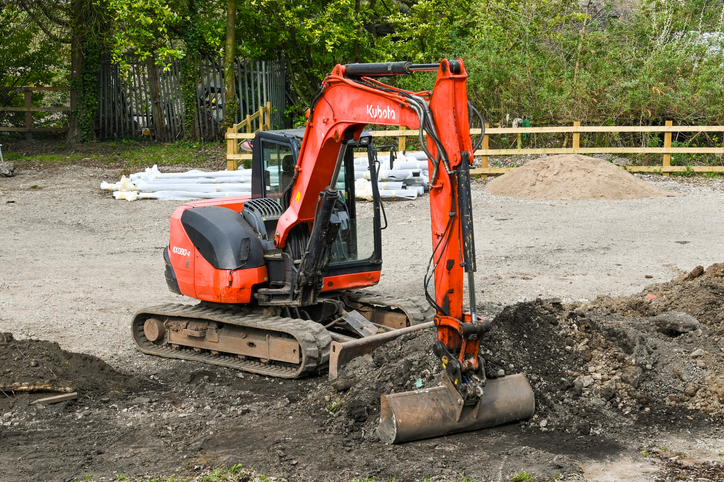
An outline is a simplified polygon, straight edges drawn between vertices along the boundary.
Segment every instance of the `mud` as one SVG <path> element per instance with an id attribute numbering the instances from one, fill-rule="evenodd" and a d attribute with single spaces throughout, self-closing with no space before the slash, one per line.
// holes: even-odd
<path id="1" fill-rule="evenodd" d="M 411 334 L 351 363 L 334 384 L 323 375 L 295 381 L 276 380 L 203 365 L 142 355 L 132 346 L 129 317 L 141 306 L 184 300 L 166 291 L 160 254 L 168 235 L 168 218 L 175 204 L 115 202 L 96 188 L 102 179 L 119 177 L 120 172 L 90 166 L 29 171 L 27 167 L 2 183 L 0 210 L 3 217 L 0 292 L 0 426 L 0 480 L 22 481 L 159 476 L 190 477 L 215 467 L 238 464 L 290 480 L 341 481 L 365 479 L 411 481 L 507 480 L 521 470 L 544 480 L 560 476 L 576 480 L 678 480 L 682 477 L 716 480 L 721 476 L 723 380 L 721 374 L 723 279 L 704 267 L 723 260 L 717 242 L 723 234 L 710 217 L 683 216 L 694 209 L 714 215 L 721 207 L 721 184 L 700 185 L 662 181 L 655 184 L 687 196 L 591 204 L 554 204 L 495 197 L 474 186 L 480 267 L 478 309 L 495 327 L 483 341 L 488 377 L 523 371 L 530 380 L 538 402 L 535 416 L 529 421 L 492 429 L 393 446 L 382 445 L 375 436 L 380 394 L 438 384 L 439 366 L 429 350 L 434 333 Z M 420 228 L 429 211 L 423 199 L 416 203 L 391 203 L 386 206 L 391 225 L 385 233 L 385 265 L 380 289 L 418 295 L 427 256 L 409 259 L 409 251 L 429 253 L 429 231 Z M 31 403 L 56 391 L 14 391 L 13 387 L 31 383 L 76 390 L 78 399 L 46 406 Z M 654 242 L 669 248 L 665 256 L 650 255 Z M 646 232 L 651 243 L 632 243 Z M 671 229 L 668 217 L 678 213 L 678 223 Z M 702 264 L 701 274 L 688 276 L 695 265 Z"/>

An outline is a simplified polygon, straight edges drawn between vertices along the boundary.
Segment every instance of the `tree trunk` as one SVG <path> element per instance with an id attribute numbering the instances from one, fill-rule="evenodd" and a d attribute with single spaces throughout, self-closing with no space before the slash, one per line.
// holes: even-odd
<path id="1" fill-rule="evenodd" d="M 68 143 L 80 142 L 81 134 L 78 119 L 78 106 L 79 92 L 78 90 L 81 86 L 81 74 L 83 58 L 82 47 L 82 32 L 83 24 L 82 20 L 83 0 L 73 0 L 73 17 L 71 21 L 72 28 L 71 39 L 71 82 L 69 128 L 67 138 Z"/>
<path id="2" fill-rule="evenodd" d="M 238 106 L 235 94 L 234 85 L 235 79 L 234 68 L 235 44 L 236 0 L 228 0 L 226 34 L 224 72 L 224 122 L 222 132 L 234 124 L 235 116 Z"/>

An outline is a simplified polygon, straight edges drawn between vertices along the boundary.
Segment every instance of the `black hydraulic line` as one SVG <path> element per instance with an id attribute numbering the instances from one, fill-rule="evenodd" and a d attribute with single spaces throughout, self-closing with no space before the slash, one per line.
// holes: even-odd
<path id="1" fill-rule="evenodd" d="M 436 71 L 439 69 L 440 65 L 439 63 L 435 63 L 431 64 L 414 64 L 410 66 L 409 70 L 414 72 L 415 71 Z"/>
<path id="2" fill-rule="evenodd" d="M 462 162 L 458 168 L 456 177 L 457 183 L 458 212 L 459 212 L 462 237 L 463 250 L 463 258 L 465 266 L 465 273 L 476 272 L 475 249 L 473 222 L 470 181 L 469 153 L 466 151 L 461 152 Z"/>
<path id="3" fill-rule="evenodd" d="M 345 65 L 345 77 L 380 76 L 408 75 L 411 73 L 410 68 L 413 64 L 407 60 L 402 62 L 373 63 L 349 64 Z"/>
<path id="4" fill-rule="evenodd" d="M 440 63 L 424 64 L 413 64 L 408 61 L 399 61 L 401 62 L 373 63 L 349 64 L 345 65 L 345 77 L 379 77 L 399 75 L 408 75 L 417 71 L 437 71 L 440 67 Z M 451 62 L 451 68 L 454 74 L 456 69 L 459 73 L 459 63 L 455 62 Z"/>
<path id="5" fill-rule="evenodd" d="M 340 195 L 338 190 L 327 187 L 320 195 L 319 209 L 315 218 L 314 223 L 305 254 L 303 258 L 298 276 L 298 286 L 314 286 L 319 280 L 321 275 L 322 255 L 323 249 L 331 243 L 336 236 L 339 226 L 339 222 L 332 222 L 333 208 Z"/>
<path id="6" fill-rule="evenodd" d="M 468 103 L 469 117 L 469 121 L 472 129 L 472 122 L 470 114 L 472 114 L 479 119 L 481 126 L 481 133 L 473 148 L 473 152 L 477 151 L 481 147 L 485 134 L 485 121 L 481 113 L 469 102 Z"/>

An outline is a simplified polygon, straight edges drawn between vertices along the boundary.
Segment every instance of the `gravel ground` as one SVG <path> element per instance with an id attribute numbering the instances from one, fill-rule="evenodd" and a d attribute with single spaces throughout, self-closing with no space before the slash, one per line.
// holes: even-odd
<path id="1" fill-rule="evenodd" d="M 323 379 L 279 383 L 258 377 L 239 378 L 231 371 L 143 356 L 134 348 L 129 331 L 130 317 L 140 307 L 171 301 L 189 301 L 168 291 L 163 276 L 162 248 L 167 244 L 169 216 L 180 202 L 120 202 L 98 189 L 101 181 L 117 181 L 121 170 L 73 166 L 38 170 L 19 170 L 16 177 L 0 180 L 0 265 L 0 332 L 11 332 L 17 340 L 40 339 L 58 343 L 61 349 L 97 356 L 118 371 L 154 384 L 115 395 L 89 392 L 87 401 L 42 411 L 19 399 L 1 407 L 10 444 L 0 462 L 16 480 L 36 480 L 40 473 L 22 463 L 23 445 L 49 448 L 28 434 L 36 430 L 54 446 L 62 445 L 68 433 L 80 439 L 78 453 L 53 450 L 30 458 L 39 464 L 45 456 L 64 467 L 50 479 L 66 480 L 94 473 L 154 474 L 167 469 L 183 475 L 208 464 L 241 462 L 293 480 L 347 480 L 367 474 L 415 481 L 430 473 L 442 480 L 457 480 L 464 475 L 477 480 L 502 480 L 514 470 L 526 470 L 552 477 L 555 473 L 576 474 L 580 467 L 588 480 L 652 480 L 661 466 L 640 455 L 641 447 L 667 446 L 663 454 L 687 453 L 695 460 L 713 460 L 724 448 L 716 432 L 706 430 L 706 420 L 666 431 L 656 430 L 633 437 L 629 431 L 623 435 L 531 432 L 510 427 L 387 449 L 362 438 L 356 445 L 339 440 L 339 425 L 325 408 L 338 395 Z M 473 189 L 478 270 L 476 284 L 478 306 L 491 315 L 518 301 L 554 298 L 567 302 L 595 299 L 598 295 L 623 296 L 637 294 L 648 284 L 666 282 L 695 267 L 724 261 L 722 249 L 724 199 L 722 182 L 715 179 L 670 179 L 654 176 L 641 176 L 662 190 L 685 194 L 679 197 L 618 201 L 531 201 L 489 194 L 480 180 Z M 383 234 L 383 274 L 378 290 L 419 296 L 430 250 L 429 206 L 425 199 L 386 203 L 389 227 Z M 210 417 L 231 417 L 225 427 L 210 430 L 208 422 L 182 425 L 180 420 L 162 428 L 168 413 L 201 413 L 209 405 Z M 71 422 L 85 417 L 103 426 L 95 438 L 70 430 Z M 304 421 L 292 434 L 283 417 L 297 412 Z M 244 448 L 240 448 L 236 423 L 255 427 L 254 435 L 244 434 Z M 113 433 L 119 417 L 134 412 L 133 425 Z M 466 459 L 471 446 L 480 457 L 473 465 Z M 306 444 L 295 444 L 285 438 L 302 438 Z M 112 418 L 107 412 L 108 405 L 115 405 Z"/>

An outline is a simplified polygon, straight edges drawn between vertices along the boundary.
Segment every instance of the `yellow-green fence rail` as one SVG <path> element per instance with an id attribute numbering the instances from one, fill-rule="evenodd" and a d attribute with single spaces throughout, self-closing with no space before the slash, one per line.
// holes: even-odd
<path id="1" fill-rule="evenodd" d="M 245 120 L 240 123 L 228 128 L 226 135 L 227 145 L 227 170 L 238 170 L 239 162 L 247 159 L 251 159 L 251 153 L 240 153 L 240 143 L 249 139 L 253 139 L 256 132 L 263 131 L 271 129 L 271 102 L 267 102 L 265 105 L 261 106 L 255 114 L 246 116 Z"/>
<path id="2" fill-rule="evenodd" d="M 724 126 L 674 126 L 672 121 L 667 121 L 665 126 L 581 126 L 579 122 L 574 122 L 572 126 L 548 127 L 522 127 L 518 128 L 498 127 L 486 127 L 481 149 L 474 152 L 475 156 L 481 158 L 481 167 L 471 170 L 471 174 L 480 175 L 502 174 L 514 168 L 491 168 L 488 164 L 489 156 L 541 155 L 546 154 L 654 154 L 663 156 L 661 165 L 649 166 L 625 166 L 629 172 L 660 172 L 667 176 L 672 172 L 690 171 L 699 172 L 724 172 L 724 145 L 720 147 L 672 147 L 672 133 L 680 132 L 699 133 L 710 132 L 721 133 L 724 140 Z M 660 133 L 664 133 L 664 147 L 580 147 L 580 133 Z M 571 134 L 571 147 L 567 147 L 568 136 L 561 147 L 523 148 L 518 141 L 518 149 L 489 149 L 490 136 L 498 135 L 551 134 Z M 723 156 L 722 166 L 671 166 L 671 158 L 672 154 L 714 154 Z M 404 151 L 406 147 L 406 137 L 419 135 L 419 131 L 402 128 L 395 130 L 379 130 L 370 132 L 373 137 L 398 137 L 398 150 Z M 233 154 L 229 149 L 226 159 L 250 159 L 252 154 L 238 154 L 238 150 Z M 249 139 L 254 137 L 254 133 L 240 134 L 234 134 L 234 139 Z M 481 129 L 471 129 L 471 135 L 481 135 Z"/>

